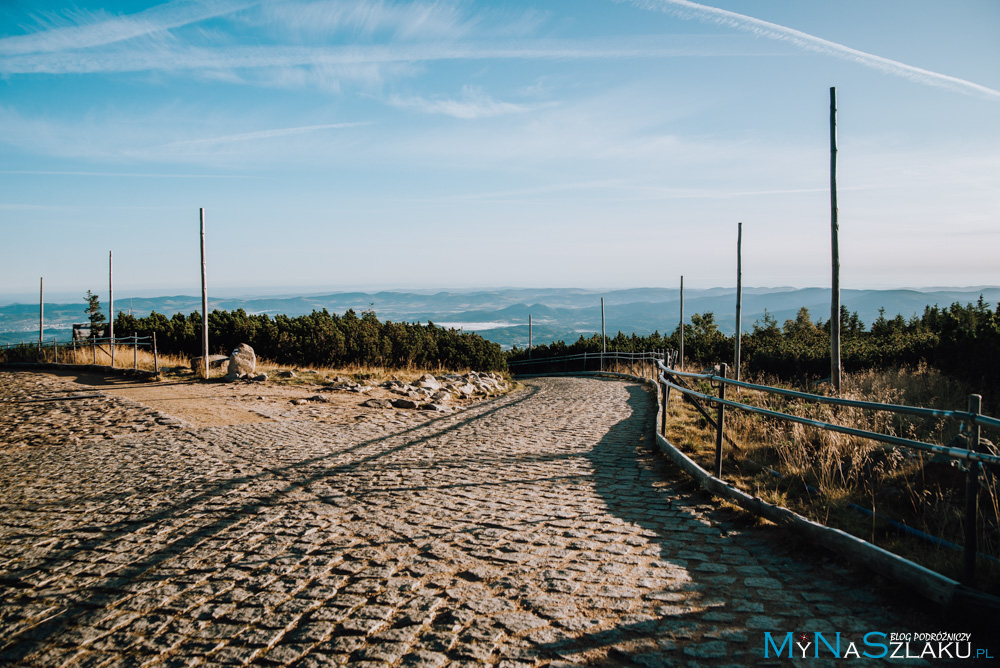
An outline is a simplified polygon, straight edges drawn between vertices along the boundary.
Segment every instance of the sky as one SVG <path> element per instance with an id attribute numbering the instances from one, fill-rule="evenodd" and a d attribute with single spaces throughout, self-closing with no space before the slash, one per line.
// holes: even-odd
<path id="1" fill-rule="evenodd" d="M 707 4 L 676 0 L 556 0 L 541 2 L 234 0 L 100 3 L 0 2 L 0 302 L 36 297 L 43 276 L 47 294 L 107 293 L 109 251 L 114 253 L 115 295 L 200 293 L 199 209 L 205 209 L 209 292 L 241 293 L 508 286 L 608 288 L 651 286 L 735 286 L 738 223 L 743 223 L 742 278 L 744 286 L 830 286 L 830 88 L 836 86 L 841 286 L 848 288 L 997 285 L 1000 241 L 1000 6 L 995 0 L 928 1 L 922 0 L 721 0 Z"/>

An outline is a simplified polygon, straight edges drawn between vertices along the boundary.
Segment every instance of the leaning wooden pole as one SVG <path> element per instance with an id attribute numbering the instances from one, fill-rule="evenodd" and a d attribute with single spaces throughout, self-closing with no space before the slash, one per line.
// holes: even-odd
<path id="1" fill-rule="evenodd" d="M 208 313 L 206 271 L 205 236 L 205 218 L 204 209 L 200 208 L 200 237 L 201 259 L 202 306 L 202 344 L 203 366 L 203 378 L 208 379 L 210 366 L 209 359 L 208 320 Z"/>
<path id="2" fill-rule="evenodd" d="M 734 379 L 740 380 L 741 350 L 741 344 L 742 326 L 741 322 L 742 304 L 742 221 L 738 225 L 737 258 L 737 276 L 736 313 L 735 320 L 736 324 L 735 339 Z"/>
<path id="3" fill-rule="evenodd" d="M 836 392 L 841 391 L 841 315 L 839 233 L 837 193 L 837 116 L 836 87 L 830 87 L 830 144 L 831 160 L 830 179 L 831 201 L 831 242 L 832 264 L 832 292 L 830 330 L 831 338 L 831 382 Z"/>

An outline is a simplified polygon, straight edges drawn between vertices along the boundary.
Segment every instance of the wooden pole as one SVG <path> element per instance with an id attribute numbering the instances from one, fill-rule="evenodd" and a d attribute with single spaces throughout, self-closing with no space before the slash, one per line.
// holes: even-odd
<path id="1" fill-rule="evenodd" d="M 715 477 L 721 479 L 722 473 L 722 453 L 724 433 L 725 405 L 720 402 L 718 406 L 717 421 L 715 461 L 714 464 L 714 473 Z M 720 381 L 719 394 L 719 398 L 725 401 L 726 387 L 726 383 Z M 727 365 L 724 363 L 720 365 L 720 376 L 727 379 Z"/>
<path id="2" fill-rule="evenodd" d="M 114 318 L 113 283 L 113 252 L 109 250 L 109 323 L 110 349 L 111 367 L 114 368 L 115 363 Z"/>
<path id="3" fill-rule="evenodd" d="M 134 363 L 134 370 L 137 370 L 137 333 L 133 332 L 133 341 Z"/>
<path id="4" fill-rule="evenodd" d="M 41 351 L 43 343 L 44 317 L 44 279 L 42 276 L 40 279 L 40 318 L 39 341 L 39 351 Z"/>
<path id="5" fill-rule="evenodd" d="M 685 366 L 684 365 L 684 278 L 682 274 L 680 278 L 680 330 L 679 353 L 679 358 L 680 370 L 684 371 Z"/>
<path id="6" fill-rule="evenodd" d="M 738 225 L 737 260 L 737 284 L 736 307 L 735 357 L 734 364 L 734 379 L 740 380 L 741 354 L 741 345 L 742 327 L 741 323 L 742 301 L 742 221 Z"/>
<path id="7" fill-rule="evenodd" d="M 831 383 L 838 394 L 841 389 L 841 364 L 840 317 L 841 305 L 840 282 L 839 232 L 837 193 L 837 114 L 836 87 L 830 87 L 830 141 L 831 161 L 830 178 L 831 200 L 831 242 L 832 264 L 832 293 L 830 326 L 831 334 Z"/>
<path id="8" fill-rule="evenodd" d="M 605 370 L 604 369 L 604 357 L 606 353 L 606 335 L 605 312 L 605 301 L 602 296 L 601 301 L 602 329 L 602 346 L 601 367 L 601 371 Z"/>
<path id="9" fill-rule="evenodd" d="M 154 369 L 157 376 L 159 376 L 159 370 L 157 350 L 156 334 L 155 330 L 152 335 L 153 348 L 154 362 Z"/>
<path id="10" fill-rule="evenodd" d="M 201 270 L 202 292 L 202 349 L 204 370 L 203 377 L 208 380 L 210 374 L 208 329 L 208 313 L 206 271 L 205 240 L 205 219 L 204 208 L 200 208 L 200 215 L 201 243 Z"/>
<path id="11" fill-rule="evenodd" d="M 533 341 L 532 336 L 532 317 L 529 313 L 529 336 L 528 357 L 529 361 L 532 356 L 532 345 Z"/>

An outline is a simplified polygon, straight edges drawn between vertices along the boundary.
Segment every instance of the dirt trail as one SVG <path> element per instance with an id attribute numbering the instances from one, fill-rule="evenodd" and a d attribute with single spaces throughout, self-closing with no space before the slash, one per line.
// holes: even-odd
<path id="1" fill-rule="evenodd" d="M 70 380 L 84 391 L 91 390 L 128 399 L 198 427 L 230 425 L 289 419 L 313 418 L 322 421 L 342 422 L 374 411 L 360 405 L 369 398 L 396 398 L 393 394 L 379 387 L 364 394 L 325 391 L 321 384 L 296 384 L 241 382 L 232 383 L 219 380 L 202 381 L 189 374 L 178 374 L 156 381 L 113 375 L 58 370 L 50 375 Z M 302 405 L 293 404 L 293 400 L 307 400 L 315 397 L 322 397 Z"/>

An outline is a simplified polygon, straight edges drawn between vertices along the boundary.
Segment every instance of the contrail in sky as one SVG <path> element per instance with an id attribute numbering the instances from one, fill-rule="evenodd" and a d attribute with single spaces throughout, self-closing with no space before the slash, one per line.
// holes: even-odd
<path id="1" fill-rule="evenodd" d="M 977 95 L 993 99 L 1000 99 L 1000 91 L 962 79 L 916 67 L 861 51 L 784 26 L 737 13 L 685 0 L 630 0 L 633 5 L 642 9 L 657 10 L 675 14 L 683 18 L 693 17 L 705 21 L 738 29 L 762 37 L 788 42 L 804 49 L 857 63 L 884 73 L 903 77 L 919 83 L 948 89 L 953 91 Z"/>

